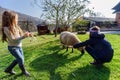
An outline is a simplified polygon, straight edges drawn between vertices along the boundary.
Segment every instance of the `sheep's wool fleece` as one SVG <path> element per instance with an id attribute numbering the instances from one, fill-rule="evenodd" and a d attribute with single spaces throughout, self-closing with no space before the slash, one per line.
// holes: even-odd
<path id="1" fill-rule="evenodd" d="M 77 36 L 73 33 L 66 31 L 64 33 L 63 31 L 60 35 L 60 39 L 62 44 L 69 45 L 73 45 L 80 42 L 80 41 Z"/>

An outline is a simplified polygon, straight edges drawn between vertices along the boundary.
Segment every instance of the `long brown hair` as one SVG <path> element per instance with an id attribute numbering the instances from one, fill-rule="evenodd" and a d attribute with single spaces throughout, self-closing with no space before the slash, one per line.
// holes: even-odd
<path id="1" fill-rule="evenodd" d="M 21 29 L 17 24 L 17 19 L 18 15 L 16 13 L 9 11 L 4 11 L 3 15 L 2 16 L 2 40 L 3 42 L 8 40 L 7 39 L 7 38 L 4 32 L 4 27 L 8 27 L 9 31 L 10 31 L 10 35 L 15 35 L 16 29 L 20 30 L 19 31 L 19 33 L 22 37 L 23 33 Z"/>

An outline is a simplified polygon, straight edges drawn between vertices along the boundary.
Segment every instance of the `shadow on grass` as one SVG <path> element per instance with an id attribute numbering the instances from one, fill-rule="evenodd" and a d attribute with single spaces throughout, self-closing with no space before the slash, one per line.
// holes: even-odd
<path id="1" fill-rule="evenodd" d="M 10 80 L 15 80 L 19 77 L 24 76 L 20 74 L 16 74 L 18 75 L 6 75 L 1 77 L 0 80 L 7 80 L 5 79 Z"/>
<path id="2" fill-rule="evenodd" d="M 63 66 L 67 63 L 72 62 L 70 61 L 74 61 L 81 58 L 83 56 L 81 55 L 77 56 L 69 59 L 67 59 L 67 55 L 69 54 L 63 55 L 64 53 L 63 54 L 59 54 L 60 49 L 59 51 L 59 49 L 55 49 L 59 46 L 54 46 L 53 48 L 55 51 L 53 53 L 41 56 L 42 57 L 37 58 L 33 61 L 30 63 L 30 67 L 35 69 L 36 71 L 40 72 L 41 71 L 45 71 L 49 72 L 50 76 L 50 80 L 62 80 L 60 74 L 55 72 L 55 71 L 58 67 Z M 51 50 L 51 47 L 50 48 Z"/>
<path id="3" fill-rule="evenodd" d="M 90 66 L 92 65 L 88 65 L 82 68 L 78 68 L 77 70 L 73 72 L 69 75 L 68 80 L 109 80 L 110 73 L 110 69 L 104 66 L 104 65 L 100 67 Z"/>
<path id="4" fill-rule="evenodd" d="M 2 80 L 12 76 L 13 75 L 7 75 L 0 77 L 0 80 Z"/>

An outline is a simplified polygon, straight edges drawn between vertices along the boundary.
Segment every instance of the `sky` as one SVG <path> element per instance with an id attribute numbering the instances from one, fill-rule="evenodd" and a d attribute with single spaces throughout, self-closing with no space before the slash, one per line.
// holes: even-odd
<path id="1" fill-rule="evenodd" d="M 40 18 L 40 17 L 42 14 L 43 13 L 41 8 L 33 4 L 33 0 L 0 0 L 0 5 L 1 7 L 16 11 L 17 12 L 18 12 L 29 15 L 31 16 Z M 113 11 L 112 9 L 115 5 L 119 3 L 119 0 L 90 0 L 91 4 L 90 3 L 89 8 L 94 10 L 96 12 L 100 12 L 101 13 L 106 17 L 111 18 L 115 18 L 115 14 L 113 14 L 114 9 Z"/>
<path id="2" fill-rule="evenodd" d="M 97 12 L 101 12 L 105 17 L 114 18 L 115 18 L 115 14 L 112 13 L 115 11 L 111 9 L 120 2 L 120 0 L 90 0 L 91 4 L 90 3 L 91 10 L 94 6 L 94 11 Z"/>

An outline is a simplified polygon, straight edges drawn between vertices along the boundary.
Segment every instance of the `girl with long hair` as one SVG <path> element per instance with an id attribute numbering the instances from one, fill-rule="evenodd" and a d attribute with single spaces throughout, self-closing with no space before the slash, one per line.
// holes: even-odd
<path id="1" fill-rule="evenodd" d="M 16 73 L 13 71 L 13 68 L 16 67 L 14 66 L 18 64 L 22 72 L 21 74 L 28 76 L 30 75 L 25 68 L 24 63 L 24 56 L 22 48 L 22 43 L 21 41 L 25 38 L 31 35 L 30 34 L 29 32 L 25 32 L 23 35 L 23 32 L 20 27 L 19 27 L 17 23 L 18 23 L 18 15 L 14 12 L 8 11 L 4 11 L 3 15 L 2 16 L 2 40 L 3 42 L 7 42 L 8 44 L 8 49 L 11 55 L 15 57 L 15 61 L 14 59 L 13 61 L 5 70 L 5 72 L 10 74 L 12 75 Z"/>

